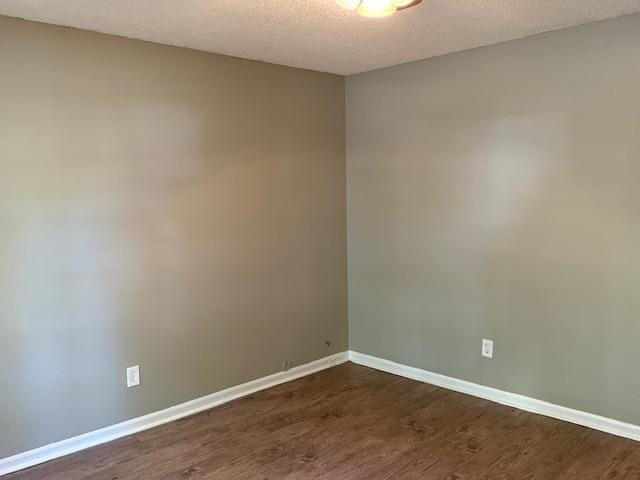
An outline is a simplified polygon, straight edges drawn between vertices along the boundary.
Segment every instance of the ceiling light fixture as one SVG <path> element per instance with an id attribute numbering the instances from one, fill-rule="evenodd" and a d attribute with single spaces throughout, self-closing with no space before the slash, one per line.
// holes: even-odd
<path id="1" fill-rule="evenodd" d="M 367 17 L 382 17 L 390 15 L 399 10 L 405 9 L 419 4 L 423 0 L 335 0 L 342 7 L 351 10 L 357 10 L 360 15 Z"/>

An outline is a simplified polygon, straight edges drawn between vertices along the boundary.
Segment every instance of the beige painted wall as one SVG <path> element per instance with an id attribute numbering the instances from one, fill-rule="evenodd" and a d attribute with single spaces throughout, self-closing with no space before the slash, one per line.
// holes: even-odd
<path id="1" fill-rule="evenodd" d="M 281 370 L 283 359 L 300 364 L 346 349 L 346 260 L 344 78 L 0 17 L 0 458 L 153 411 Z M 141 364 L 142 387 L 125 389 L 125 367 Z"/>
<path id="2" fill-rule="evenodd" d="M 354 350 L 579 409 L 640 424 L 640 230 L 640 14 L 356 76 L 347 79 L 347 183 L 348 195 L 350 347 Z M 495 359 L 480 359 L 482 337 L 495 340 Z"/>

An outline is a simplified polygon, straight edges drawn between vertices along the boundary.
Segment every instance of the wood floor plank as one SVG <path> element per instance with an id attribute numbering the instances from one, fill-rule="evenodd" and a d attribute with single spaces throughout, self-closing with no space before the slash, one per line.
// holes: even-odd
<path id="1" fill-rule="evenodd" d="M 3 480 L 216 480 L 242 479 L 275 480 L 373 480 L 379 479 L 490 480 L 524 479 L 529 480 L 586 480 L 591 479 L 640 480 L 640 443 L 529 413 L 349 363 L 263 391 L 193 416 L 7 476 Z"/>

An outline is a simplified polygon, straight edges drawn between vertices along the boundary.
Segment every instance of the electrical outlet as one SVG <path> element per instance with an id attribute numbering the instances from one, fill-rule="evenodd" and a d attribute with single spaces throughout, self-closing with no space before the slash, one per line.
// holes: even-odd
<path id="1" fill-rule="evenodd" d="M 482 356 L 488 358 L 493 358 L 493 352 L 494 344 L 492 340 L 484 339 L 483 338 L 482 345 Z"/>
<path id="2" fill-rule="evenodd" d="M 139 366 L 133 366 L 126 369 L 127 377 L 127 387 L 129 388 L 134 387 L 140 385 L 140 375 Z"/>

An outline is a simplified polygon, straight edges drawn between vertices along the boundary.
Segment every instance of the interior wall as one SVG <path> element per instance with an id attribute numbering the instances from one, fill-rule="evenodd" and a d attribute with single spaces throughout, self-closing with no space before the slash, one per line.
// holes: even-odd
<path id="1" fill-rule="evenodd" d="M 280 370 L 285 359 L 299 365 L 347 349 L 344 81 L 341 77 L 0 17 L 0 366 L 0 458 L 190 400 Z M 140 364 L 142 386 L 126 389 L 125 367 Z"/>
<path id="2" fill-rule="evenodd" d="M 428 370 L 640 425 L 640 378 L 637 374 L 640 352 L 640 14 L 354 76 L 347 79 L 347 170 L 349 257 L 349 321 L 351 349 Z M 482 338 L 495 340 L 494 359 L 480 357 Z"/>

